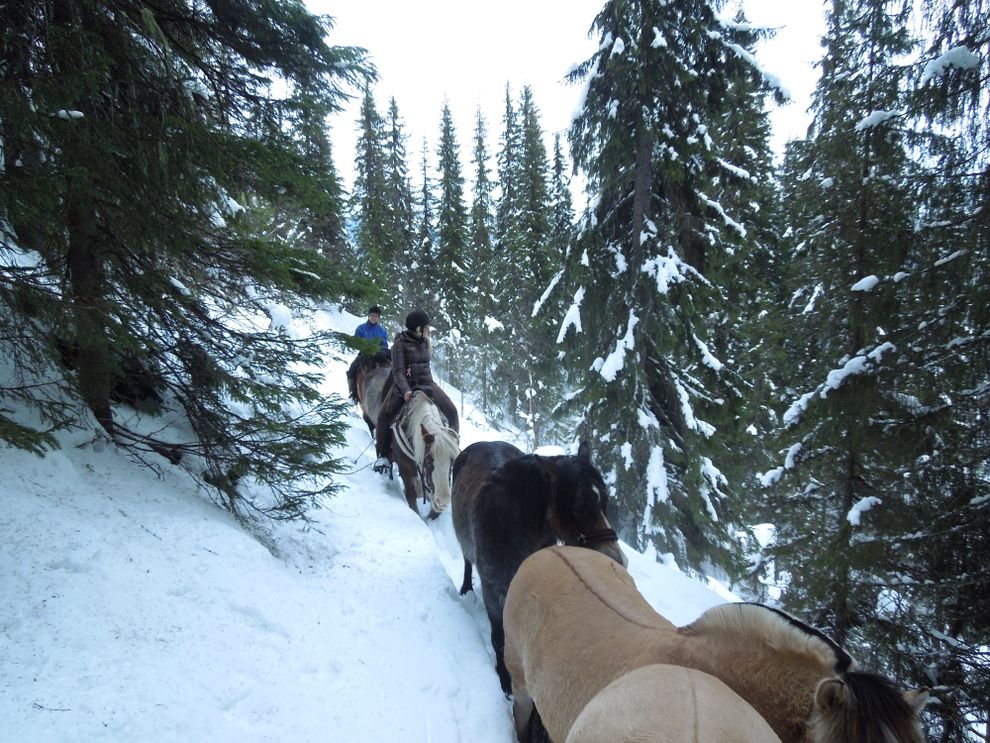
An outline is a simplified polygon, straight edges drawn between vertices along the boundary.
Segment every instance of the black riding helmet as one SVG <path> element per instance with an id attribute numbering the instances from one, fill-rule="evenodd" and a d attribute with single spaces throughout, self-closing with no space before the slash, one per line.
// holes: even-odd
<path id="1" fill-rule="evenodd" d="M 406 328 L 413 332 L 415 332 L 419 327 L 431 324 L 428 316 L 424 311 L 417 309 L 407 315 L 405 322 Z"/>

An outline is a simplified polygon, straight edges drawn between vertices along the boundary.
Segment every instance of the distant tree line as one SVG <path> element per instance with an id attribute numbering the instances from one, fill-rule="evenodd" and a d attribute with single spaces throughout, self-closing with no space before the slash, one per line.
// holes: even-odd
<path id="1" fill-rule="evenodd" d="M 591 22 L 599 49 L 571 74 L 586 96 L 566 139 L 548 148 L 533 90 L 506 87 L 504 114 L 496 125 L 477 115 L 470 140 L 460 141 L 448 107 L 439 112 L 437 139 L 411 164 L 398 101 L 378 112 L 364 51 L 326 45 L 330 20 L 313 17 L 297 2 L 123 4 L 58 0 L 7 3 L 0 66 L 0 233 L 0 342 L 13 370 L 0 390 L 0 437 L 38 453 L 53 445 L 52 429 L 77 424 L 83 404 L 107 436 L 138 453 L 186 465 L 231 511 L 299 518 L 316 499 L 333 492 L 344 407 L 318 395 L 313 368 L 330 337 L 299 337 L 283 324 L 286 311 L 338 300 L 356 309 L 373 296 L 397 319 L 416 305 L 429 310 L 437 330 L 437 368 L 497 424 L 525 430 L 531 446 L 589 440 L 614 496 L 612 517 L 625 541 L 694 572 L 726 578 L 743 595 L 778 603 L 827 632 L 874 669 L 935 690 L 926 717 L 932 741 L 983 740 L 990 696 L 990 580 L 982 562 L 990 544 L 990 98 L 990 8 L 987 1 L 833 0 L 829 7 L 811 127 L 775 165 L 766 106 L 783 95 L 755 61 L 754 47 L 766 34 L 738 14 L 729 22 L 702 0 L 610 0 Z M 345 194 L 332 159 L 327 120 L 349 88 L 362 96 L 353 189 Z M 189 439 L 174 441 L 128 426 L 125 405 L 183 412 Z M 38 422 L 15 421 L 4 401 L 32 404 Z M 587 203 L 575 211 L 569 184 L 577 171 L 586 185 Z M 755 524 L 774 524 L 771 542 L 758 544 Z M 469 148 L 470 170 L 462 173 L 461 146 Z"/>

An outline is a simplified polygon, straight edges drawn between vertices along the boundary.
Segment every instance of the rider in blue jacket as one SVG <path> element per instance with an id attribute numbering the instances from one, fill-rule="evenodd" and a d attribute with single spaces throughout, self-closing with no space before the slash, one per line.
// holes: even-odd
<path id="1" fill-rule="evenodd" d="M 381 310 L 378 305 L 374 305 L 369 308 L 367 322 L 363 323 L 356 328 L 354 335 L 359 338 L 370 340 L 379 340 L 380 346 L 378 353 L 373 357 L 377 363 L 379 356 L 383 357 L 382 362 L 389 360 L 388 354 L 389 350 L 388 333 L 380 324 Z M 361 360 L 367 355 L 362 352 L 355 358 L 347 372 L 348 386 L 351 399 L 357 400 L 356 383 L 356 376 Z"/>

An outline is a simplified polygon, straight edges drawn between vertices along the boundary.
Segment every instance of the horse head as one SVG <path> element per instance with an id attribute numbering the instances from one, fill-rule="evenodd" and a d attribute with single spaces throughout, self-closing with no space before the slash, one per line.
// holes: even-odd
<path id="1" fill-rule="evenodd" d="M 876 674 L 859 671 L 849 671 L 820 681 L 816 688 L 811 716 L 808 721 L 808 738 L 811 743 L 921 743 L 925 740 L 919 716 L 921 710 L 928 701 L 929 693 L 924 689 L 900 692 L 890 680 Z"/>
<path id="2" fill-rule="evenodd" d="M 628 561 L 618 544 L 618 536 L 607 520 L 608 490 L 598 470 L 591 462 L 589 448 L 583 441 L 576 456 L 552 457 L 537 457 L 550 491 L 547 507 L 547 521 L 556 535 L 565 545 L 591 548 L 608 556 L 623 566 L 628 566 Z"/>
<path id="3" fill-rule="evenodd" d="M 439 515 L 447 508 L 451 500 L 450 481 L 451 466 L 460 452 L 457 433 L 450 428 L 434 402 L 425 393 L 417 391 L 409 402 L 408 425 L 415 461 L 428 491 L 431 493 L 431 507 L 433 514 Z"/>

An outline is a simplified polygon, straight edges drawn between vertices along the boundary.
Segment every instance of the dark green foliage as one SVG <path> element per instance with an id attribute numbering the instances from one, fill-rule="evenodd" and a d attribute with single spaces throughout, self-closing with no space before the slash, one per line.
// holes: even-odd
<path id="1" fill-rule="evenodd" d="M 468 243 L 469 239 L 467 209 L 464 198 L 464 183 L 460 162 L 459 147 L 450 110 L 446 104 L 442 112 L 440 138 L 437 151 L 438 165 L 436 235 L 436 257 L 426 270 L 438 299 L 434 323 L 444 331 L 455 331 L 459 334 L 467 325 L 471 308 L 468 301 L 467 286 L 468 277 L 474 275 L 473 267 L 469 265 Z"/>
<path id="2" fill-rule="evenodd" d="M 582 422 L 583 435 L 595 442 L 617 490 L 620 532 L 633 542 L 675 554 L 680 563 L 700 570 L 716 566 L 734 573 L 736 556 L 731 545 L 741 510 L 720 469 L 732 443 L 740 441 L 742 400 L 748 390 L 736 371 L 717 356 L 734 346 L 714 329 L 725 326 L 732 264 L 747 260 L 754 247 L 754 234 L 744 223 L 751 195 L 735 181 L 767 149 L 762 97 L 768 89 L 742 47 L 753 40 L 718 22 L 709 3 L 616 2 L 606 3 L 593 25 L 601 39 L 600 51 L 575 71 L 574 80 L 586 80 L 587 98 L 570 134 L 574 161 L 586 172 L 594 200 L 581 223 L 578 241 L 568 260 L 566 292 L 574 301 L 562 330 L 574 352 L 574 370 L 591 368 L 575 401 L 585 405 Z M 754 169 L 752 190 L 763 204 L 769 201 L 765 161 L 761 170 Z M 735 127 L 733 121 L 761 121 L 764 126 Z M 734 163 L 748 145 L 755 155 Z"/>
<path id="3" fill-rule="evenodd" d="M 300 516 L 311 499 L 334 489 L 327 477 L 340 468 L 327 452 L 343 435 L 336 402 L 319 400 L 312 373 L 298 371 L 320 361 L 322 338 L 295 339 L 276 326 L 281 306 L 298 307 L 360 291 L 328 258 L 334 251 L 334 229 L 305 229 L 313 214 L 340 213 L 340 192 L 327 157 L 312 157 L 326 143 L 316 132 L 342 99 L 342 86 L 367 75 L 361 50 L 327 46 L 328 19 L 313 17 L 298 2 L 124 4 L 60 0 L 51 4 L 16 2 L 5 5 L 3 84 L 0 105 L 4 162 L 0 193 L 4 250 L 37 267 L 27 273 L 3 268 L 0 306 L 24 331 L 2 338 L 21 374 L 42 379 L 63 364 L 55 340 L 72 352 L 63 380 L 84 401 L 106 432 L 122 445 L 157 452 L 214 485 L 224 505 L 241 514 L 256 509 L 277 517 Z M 133 379 L 125 364 L 139 370 L 166 407 L 184 409 L 195 437 L 186 442 L 165 442 L 127 430 L 114 416 L 120 376 Z M 71 422 L 45 402 L 52 397 L 20 389 L 55 426 Z M 271 80 L 282 78 L 286 94 L 274 95 Z"/>
<path id="4" fill-rule="evenodd" d="M 387 264 L 395 258 L 391 253 L 394 248 L 388 239 L 389 208 L 387 202 L 388 172 L 386 168 L 386 137 L 385 122 L 377 111 L 371 89 L 366 88 L 362 101 L 359 124 L 359 136 L 356 159 L 356 177 L 351 201 L 353 214 L 357 225 L 356 232 L 357 264 L 380 295 L 390 282 L 385 275 Z"/>
<path id="5" fill-rule="evenodd" d="M 790 404 L 779 443 L 789 451 L 783 466 L 766 478 L 775 482 L 769 513 L 778 525 L 777 567 L 791 576 L 784 604 L 815 622 L 877 666 L 907 683 L 933 686 L 935 700 L 928 709 L 931 735 L 942 741 L 972 741 L 974 723 L 985 720 L 990 668 L 987 657 L 987 582 L 972 564 L 972 555 L 987 548 L 988 463 L 990 455 L 986 416 L 988 355 L 987 282 L 987 102 L 970 96 L 988 62 L 933 75 L 928 65 L 949 48 L 987 34 L 987 12 L 929 7 L 929 23 L 939 30 L 915 68 L 901 63 L 914 46 L 911 4 L 864 0 L 832 3 L 822 77 L 815 100 L 815 122 L 806 141 L 791 145 L 785 164 L 786 218 L 789 224 L 791 316 L 784 346 L 793 362 L 777 374 Z M 877 280 L 872 290 L 853 286 L 870 275 Z"/>

